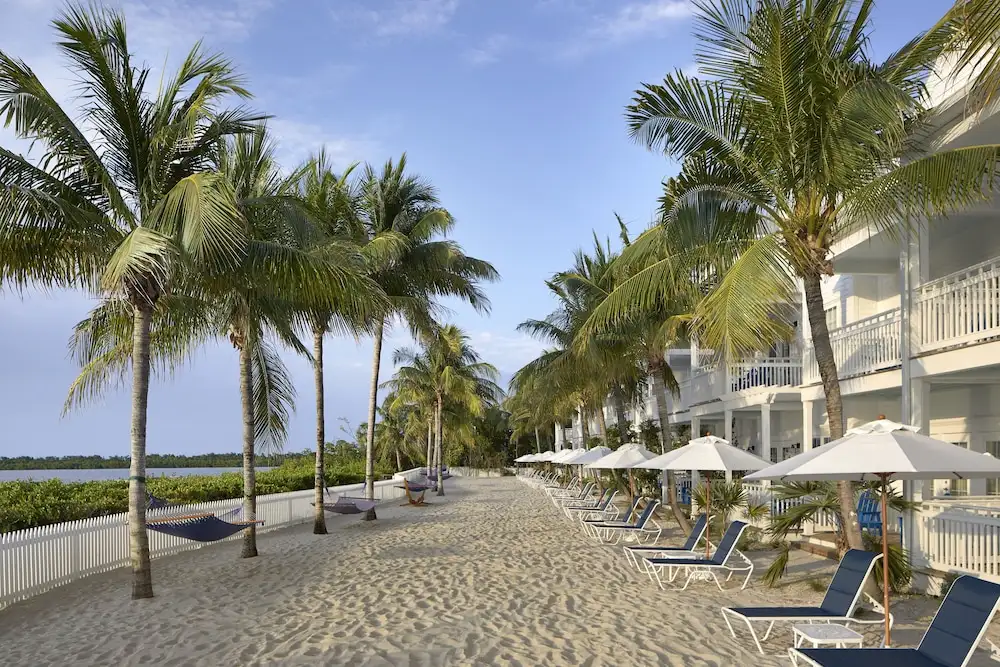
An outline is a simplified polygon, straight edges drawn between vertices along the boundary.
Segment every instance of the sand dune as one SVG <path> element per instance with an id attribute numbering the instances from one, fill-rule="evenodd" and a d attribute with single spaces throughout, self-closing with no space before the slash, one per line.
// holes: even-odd
<path id="1" fill-rule="evenodd" d="M 459 479 L 445 498 L 426 508 L 381 507 L 379 522 L 365 523 L 352 516 L 330 520 L 331 535 L 314 537 L 306 525 L 260 536 L 260 558 L 240 560 L 238 544 L 219 545 L 154 561 L 156 599 L 134 603 L 128 600 L 126 571 L 92 577 L 0 611 L 0 664 L 7 665 L 404 665 L 675 665 L 679 666 L 786 665 L 787 630 L 768 643 L 769 656 L 763 658 L 727 633 L 718 611 L 724 604 L 815 603 L 821 595 L 800 584 L 765 590 L 756 580 L 747 591 L 722 593 L 701 583 L 685 592 L 661 591 L 637 573 L 625 571 L 620 549 L 595 545 L 558 517 L 551 506 L 514 479 Z M 917 641 L 936 602 L 917 600 L 899 605 L 900 641 Z M 791 575 L 831 571 L 831 563 L 802 555 Z"/>

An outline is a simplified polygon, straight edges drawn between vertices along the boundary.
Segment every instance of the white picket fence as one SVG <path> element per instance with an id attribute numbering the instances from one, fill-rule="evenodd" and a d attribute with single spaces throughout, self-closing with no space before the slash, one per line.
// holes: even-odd
<path id="1" fill-rule="evenodd" d="M 917 523 L 917 541 L 913 556 L 916 564 L 945 572 L 971 573 L 1000 583 L 1000 508 L 964 504 L 959 501 L 924 502 Z"/>
<path id="2" fill-rule="evenodd" d="M 121 513 L 0 534 L 0 608 L 59 586 L 96 573 L 105 572 L 129 565 L 127 514 Z M 257 518 L 264 521 L 257 532 L 265 532 L 311 521 L 314 515 L 314 491 L 310 490 L 260 496 L 257 500 Z M 156 558 L 203 547 L 208 545 L 149 530 L 150 556 Z M 205 512 L 222 513 L 240 506 L 240 499 L 233 499 L 177 506 L 148 513 L 150 517 Z M 397 487 L 398 480 L 387 480 L 375 483 L 375 497 L 378 501 L 400 498 L 405 492 Z M 363 496 L 363 484 L 354 484 L 329 488 L 331 501 L 342 495 Z M 242 540 L 241 532 L 222 541 Z"/>

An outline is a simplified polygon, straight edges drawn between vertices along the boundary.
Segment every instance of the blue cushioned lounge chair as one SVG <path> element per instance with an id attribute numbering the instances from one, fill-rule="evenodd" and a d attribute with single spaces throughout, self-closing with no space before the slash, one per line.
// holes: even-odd
<path id="1" fill-rule="evenodd" d="M 847 624 L 851 622 L 884 624 L 884 618 L 860 621 L 853 618 L 858 603 L 862 595 L 864 585 L 877 561 L 883 557 L 881 553 L 858 550 L 850 550 L 844 555 L 819 607 L 739 607 L 722 609 L 723 617 L 732 635 L 736 636 L 731 620 L 741 620 L 745 622 L 759 651 L 764 654 L 760 641 L 766 641 L 776 622 L 810 623 L 815 622 L 824 623 L 833 622 Z M 755 622 L 769 624 L 762 637 L 758 637 L 753 626 Z"/>
<path id="2" fill-rule="evenodd" d="M 706 516 L 701 514 L 692 529 L 685 543 L 679 547 L 671 547 L 658 545 L 648 546 L 624 546 L 624 553 L 633 566 L 641 568 L 639 558 L 673 557 L 695 557 L 695 549 L 705 533 L 707 522 Z"/>
<path id="3" fill-rule="evenodd" d="M 652 520 L 652 515 L 659 503 L 655 500 L 649 500 L 642 512 L 633 523 L 622 524 L 621 522 L 603 522 L 587 524 L 590 534 L 600 541 L 616 544 L 631 535 L 638 541 L 654 541 L 659 538 L 661 530 Z M 655 525 L 646 527 L 651 522 Z"/>
<path id="4" fill-rule="evenodd" d="M 679 574 L 686 573 L 686 580 L 681 590 L 686 589 L 690 582 L 696 578 L 714 580 L 720 591 L 724 590 L 716 575 L 719 570 L 727 571 L 726 581 L 730 579 L 735 572 L 748 572 L 741 588 L 745 588 L 753 572 L 753 563 L 736 549 L 736 544 L 747 526 L 746 522 L 734 521 L 729 527 L 715 550 L 711 559 L 697 558 L 647 558 L 643 561 L 648 572 L 655 577 L 661 588 L 666 588 L 660 574 L 664 571 L 668 582 L 673 582 Z M 744 562 L 734 565 L 729 563 L 734 557 Z"/>
<path id="5" fill-rule="evenodd" d="M 962 576 L 955 580 L 917 648 L 869 648 L 855 649 L 809 648 L 789 649 L 789 655 L 793 665 L 808 665 L 814 667 L 966 667 L 987 629 L 1000 603 L 1000 585 L 970 576 Z"/>

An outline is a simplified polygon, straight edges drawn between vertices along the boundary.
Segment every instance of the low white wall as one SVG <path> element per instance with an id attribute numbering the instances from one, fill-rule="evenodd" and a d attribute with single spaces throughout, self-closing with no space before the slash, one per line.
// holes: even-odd
<path id="1" fill-rule="evenodd" d="M 0 608 L 89 575 L 129 566 L 127 513 L 112 515 L 56 524 L 0 534 Z M 257 532 L 265 532 L 311 521 L 314 516 L 314 489 L 293 492 L 259 496 L 257 500 L 257 519 L 265 521 Z M 149 530 L 150 556 L 156 558 L 217 543 L 195 542 Z M 240 498 L 195 504 L 172 506 L 165 510 L 150 511 L 149 517 L 211 512 L 217 514 L 234 509 L 241 504 Z M 405 494 L 397 485 L 397 479 L 375 482 L 375 498 L 380 501 L 400 498 Z M 328 500 L 332 502 L 342 495 L 363 496 L 364 484 L 353 484 L 329 488 Z M 221 541 L 242 540 L 241 532 Z"/>

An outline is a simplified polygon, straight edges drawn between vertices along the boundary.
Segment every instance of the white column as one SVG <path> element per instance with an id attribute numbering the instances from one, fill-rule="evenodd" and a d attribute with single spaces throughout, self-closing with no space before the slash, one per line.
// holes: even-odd
<path id="1" fill-rule="evenodd" d="M 910 381 L 910 416 L 909 423 L 919 428 L 921 434 L 930 435 L 930 383 L 921 377 Z M 909 552 L 915 564 L 925 565 L 927 561 L 923 553 L 919 539 L 918 523 L 919 519 L 919 512 L 905 512 L 903 516 L 903 548 Z M 924 495 L 934 496 L 933 481 L 903 481 L 903 495 L 905 499 L 920 503 Z"/>
<path id="2" fill-rule="evenodd" d="M 731 443 L 733 442 L 733 411 L 728 409 L 724 410 L 724 439 Z M 727 470 L 725 473 L 725 479 L 727 483 L 732 483 L 732 472 Z"/>
<path id="3" fill-rule="evenodd" d="M 554 441 L 555 451 L 561 451 L 564 445 L 564 430 L 561 423 L 557 422 L 554 426 Z"/>
<path id="4" fill-rule="evenodd" d="M 801 450 L 803 453 L 812 449 L 813 438 L 815 432 L 814 401 L 802 401 L 802 443 Z"/>
<path id="5" fill-rule="evenodd" d="M 694 490 L 700 483 L 700 476 L 698 471 L 691 471 L 692 494 L 691 509 L 692 516 L 694 516 L 697 512 L 694 499 Z M 700 437 L 701 427 L 701 418 L 693 416 L 691 418 L 691 437 L 692 439 Z"/>
<path id="6" fill-rule="evenodd" d="M 774 462 L 771 456 L 771 405 L 766 403 L 761 405 L 761 440 L 763 453 L 762 458 L 769 461 Z"/>
<path id="7" fill-rule="evenodd" d="M 699 358 L 700 356 L 698 343 L 696 338 L 692 336 L 690 343 L 690 364 L 692 371 L 700 367 Z"/>

